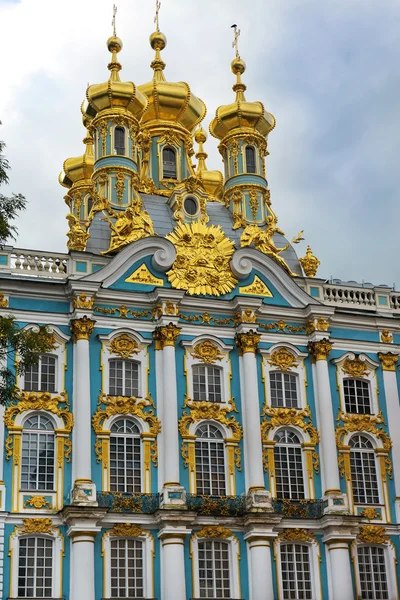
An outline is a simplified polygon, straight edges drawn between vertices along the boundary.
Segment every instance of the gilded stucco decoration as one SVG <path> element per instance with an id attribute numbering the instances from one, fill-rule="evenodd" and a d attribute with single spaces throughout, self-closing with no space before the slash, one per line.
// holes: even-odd
<path id="1" fill-rule="evenodd" d="M 312 355 L 313 361 L 323 360 L 327 360 L 330 352 L 331 352 L 333 345 L 327 338 L 321 339 L 323 340 L 313 342 L 309 342 L 308 347 L 310 354 Z"/>
<path id="2" fill-rule="evenodd" d="M 194 532 L 193 537 L 203 538 L 222 539 L 226 539 L 232 537 L 232 531 L 229 529 L 222 526 L 216 525 L 209 525 L 203 527 L 200 531 Z"/>
<path id="3" fill-rule="evenodd" d="M 384 343 L 392 343 L 393 341 L 393 336 L 388 329 L 384 329 L 381 333 L 381 341 Z"/>
<path id="4" fill-rule="evenodd" d="M 12 429 L 15 425 L 15 419 L 17 415 L 26 411 L 37 410 L 42 410 L 47 411 L 60 417 L 64 423 L 64 428 L 67 433 L 71 432 L 73 425 L 73 415 L 70 411 L 70 407 L 67 394 L 65 391 L 56 396 L 46 392 L 30 392 L 20 391 L 17 398 L 11 402 L 4 412 L 4 422 L 7 428 Z"/>
<path id="5" fill-rule="evenodd" d="M 256 275 L 253 280 L 252 283 L 246 286 L 239 287 L 239 292 L 246 295 L 268 297 L 273 297 L 273 295 L 266 284 Z"/>
<path id="6" fill-rule="evenodd" d="M 199 422 L 203 420 L 214 420 L 231 429 L 232 433 L 232 440 L 238 442 L 242 439 L 243 432 L 242 428 L 233 415 L 229 417 L 226 415 L 232 412 L 237 412 L 234 402 L 227 403 L 222 405 L 218 403 L 213 403 L 206 401 L 195 401 L 185 397 L 184 407 L 190 410 L 184 411 L 179 421 L 179 430 L 182 437 L 187 439 L 191 435 L 189 431 L 190 427 L 193 423 Z"/>
<path id="7" fill-rule="evenodd" d="M 44 496 L 31 496 L 25 500 L 23 506 L 24 508 L 31 507 L 36 509 L 40 509 L 44 508 L 46 509 L 50 509 L 52 508 L 52 504 L 48 502 Z"/>
<path id="8" fill-rule="evenodd" d="M 136 269 L 125 281 L 129 283 L 138 283 L 144 285 L 148 285 L 157 286 L 161 287 L 164 286 L 164 280 L 153 275 L 150 271 L 145 263 L 144 263 Z"/>
<path id="9" fill-rule="evenodd" d="M 213 364 L 217 361 L 219 361 L 224 357 L 216 343 L 209 340 L 204 340 L 206 341 L 201 342 L 194 347 L 193 351 L 191 351 L 191 355 L 199 360 L 205 364 Z"/>
<path id="10" fill-rule="evenodd" d="M 381 363 L 383 372 L 384 371 L 391 371 L 395 372 L 396 368 L 396 364 L 398 361 L 398 356 L 399 355 L 388 352 L 390 353 L 378 353 L 378 357 Z"/>
<path id="11" fill-rule="evenodd" d="M 16 526 L 16 529 L 20 535 L 40 533 L 38 534 L 45 534 L 54 535 L 58 528 L 53 526 L 51 518 L 34 518 L 30 517 L 22 520 L 22 526 Z"/>
<path id="12" fill-rule="evenodd" d="M 342 370 L 344 374 L 349 375 L 356 378 L 361 378 L 367 375 L 370 371 L 370 370 L 364 360 L 361 359 L 360 356 L 356 356 L 354 359 L 346 358 L 342 366 Z"/>
<path id="13" fill-rule="evenodd" d="M 284 371 L 290 370 L 292 367 L 297 366 L 298 363 L 295 356 L 291 352 L 285 348 L 280 348 L 273 352 L 268 362 L 272 367 L 276 367 L 281 370 Z"/>
<path id="14" fill-rule="evenodd" d="M 108 533 L 112 537 L 135 537 L 144 536 L 145 532 L 140 525 L 132 523 L 116 523 L 113 527 Z"/>
<path id="15" fill-rule="evenodd" d="M 8 307 L 8 299 L 3 295 L 5 294 L 0 294 L 0 308 L 3 308 Z"/>
<path id="16" fill-rule="evenodd" d="M 177 254 L 173 267 L 166 273 L 173 288 L 186 290 L 190 295 L 208 294 L 218 296 L 232 291 L 237 284 L 237 280 L 231 271 L 229 262 L 234 252 L 234 243 L 226 237 L 220 226 L 207 226 L 200 222 L 179 223 L 172 233 L 166 236 L 175 246 Z"/>
<path id="17" fill-rule="evenodd" d="M 96 434 L 102 434 L 104 421 L 108 418 L 115 415 L 125 415 L 129 414 L 137 417 L 148 424 L 150 434 L 157 436 L 161 429 L 161 424 L 157 417 L 153 408 L 154 403 L 150 396 L 140 400 L 134 397 L 116 396 L 109 396 L 105 394 L 101 394 L 98 399 L 98 404 L 97 409 L 93 416 L 92 421 L 93 427 Z"/>
<path id="18" fill-rule="evenodd" d="M 276 539 L 282 542 L 308 542 L 317 543 L 316 537 L 312 531 L 307 529 L 301 528 L 288 528 L 280 532 Z"/>
<path id="19" fill-rule="evenodd" d="M 320 264 L 320 260 L 313 254 L 310 246 L 307 246 L 306 255 L 299 259 L 306 277 L 315 277 Z"/>
<path id="20" fill-rule="evenodd" d="M 130 243 L 148 236 L 154 235 L 154 230 L 152 221 L 147 211 L 143 209 L 143 202 L 139 197 L 131 203 L 133 204 L 124 211 L 118 213 L 110 208 L 107 210 L 115 220 L 114 222 L 108 217 L 107 217 L 111 230 L 111 238 L 109 248 L 101 254 L 107 254 L 115 252 Z"/>
<path id="21" fill-rule="evenodd" d="M 251 324 L 257 323 L 257 316 L 254 310 L 249 308 L 245 309 L 243 309 L 237 312 L 236 313 L 234 317 L 234 322 L 235 326 L 237 326 L 242 323 Z"/>
<path id="22" fill-rule="evenodd" d="M 73 296 L 72 301 L 72 305 L 73 309 L 87 309 L 92 310 L 94 305 L 94 298 L 91 297 L 85 294 L 80 294 L 76 296 Z"/>
<path id="23" fill-rule="evenodd" d="M 90 237 L 90 235 L 83 227 L 77 217 L 76 217 L 71 213 L 66 216 L 69 226 L 69 230 L 67 234 L 68 239 L 67 246 L 69 250 L 81 251 L 85 250 L 87 241 Z"/>
<path id="24" fill-rule="evenodd" d="M 369 507 L 365 507 L 359 514 L 360 516 L 369 520 L 381 520 L 382 516 L 380 512 L 378 512 L 375 508 Z"/>
<path id="25" fill-rule="evenodd" d="M 278 332 L 286 333 L 290 333 L 305 332 L 307 327 L 303 325 L 290 325 L 282 320 L 278 320 L 280 321 L 269 323 L 258 323 L 258 327 L 267 331 L 275 330 Z"/>
<path id="26" fill-rule="evenodd" d="M 320 317 L 317 318 L 316 329 L 319 331 L 328 331 L 329 329 L 329 319 L 325 318 L 320 316 Z"/>
<path id="27" fill-rule="evenodd" d="M 168 325 L 156 327 L 153 336 L 155 343 L 156 350 L 160 350 L 166 347 L 171 346 L 175 346 L 176 341 L 179 336 L 180 332 L 180 328 L 173 323 L 169 323 Z"/>
<path id="28" fill-rule="evenodd" d="M 269 441 L 269 432 L 279 427 L 286 426 L 293 426 L 301 428 L 309 437 L 311 445 L 316 445 L 319 441 L 319 434 L 316 428 L 313 426 L 311 414 L 309 407 L 301 409 L 289 408 L 277 408 L 264 405 L 262 416 L 265 417 L 261 423 L 261 431 L 263 444 Z"/>
<path id="29" fill-rule="evenodd" d="M 360 527 L 360 531 L 356 538 L 357 542 L 361 543 L 370 544 L 387 544 L 389 541 L 389 536 L 385 532 L 385 528 L 381 526 L 377 525 L 365 525 Z"/>
<path id="30" fill-rule="evenodd" d="M 248 332 L 239 333 L 235 335 L 235 341 L 238 348 L 239 354 L 241 356 L 246 353 L 251 353 L 255 354 L 257 350 L 261 337 L 261 335 L 257 333 L 252 330 Z"/>
<path id="31" fill-rule="evenodd" d="M 112 339 L 109 345 L 110 351 L 114 354 L 122 358 L 126 359 L 130 358 L 133 354 L 138 354 L 140 351 L 138 344 L 132 337 L 124 333 Z"/>
<path id="32" fill-rule="evenodd" d="M 73 344 L 80 340 L 88 340 L 93 330 L 96 321 L 92 319 L 89 319 L 86 315 L 79 319 L 73 319 L 70 321 L 70 325 L 73 336 Z"/>
<path id="33" fill-rule="evenodd" d="M 338 448 L 342 448 L 345 446 L 344 439 L 349 433 L 358 432 L 367 432 L 373 435 L 379 440 L 381 441 L 383 448 L 386 452 L 390 451 L 392 444 L 390 437 L 386 431 L 381 426 L 385 424 L 384 417 L 380 411 L 377 415 L 361 414 L 352 414 L 339 411 L 337 420 L 343 423 L 336 428 L 336 440 Z"/>

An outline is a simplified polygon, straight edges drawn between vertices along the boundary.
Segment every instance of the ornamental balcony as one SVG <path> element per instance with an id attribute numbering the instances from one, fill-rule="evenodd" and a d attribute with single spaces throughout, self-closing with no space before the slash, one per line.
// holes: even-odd
<path id="1" fill-rule="evenodd" d="M 159 508 L 160 499 L 158 493 L 152 494 L 134 494 L 114 492 L 97 492 L 97 498 L 98 506 L 104 508 L 108 508 L 109 512 L 130 513 L 154 514 Z"/>
<path id="2" fill-rule="evenodd" d="M 246 511 L 246 496 L 212 496 L 188 494 L 186 496 L 186 503 L 188 510 L 195 511 L 200 515 L 223 516 L 243 516 Z"/>
<path id="3" fill-rule="evenodd" d="M 272 499 L 272 506 L 275 513 L 282 514 L 284 517 L 296 519 L 318 519 L 323 516 L 324 508 L 324 500 L 319 499 L 313 500 L 276 499 Z"/>

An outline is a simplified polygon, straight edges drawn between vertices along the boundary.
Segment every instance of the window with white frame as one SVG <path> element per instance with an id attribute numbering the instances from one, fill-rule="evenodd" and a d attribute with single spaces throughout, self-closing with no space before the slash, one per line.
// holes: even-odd
<path id="1" fill-rule="evenodd" d="M 198 574 L 200 598 L 231 598 L 230 568 L 230 561 L 229 542 L 214 540 L 198 540 Z"/>
<path id="2" fill-rule="evenodd" d="M 196 429 L 195 453 L 196 475 L 196 490 L 198 495 L 226 495 L 225 454 L 225 448 L 223 436 L 219 428 L 211 423 L 203 423 Z"/>
<path id="3" fill-rule="evenodd" d="M 211 365 L 198 364 L 192 367 L 193 381 L 193 399 L 197 401 L 222 402 L 222 383 L 221 378 L 222 368 Z"/>
<path id="4" fill-rule="evenodd" d="M 144 556 L 143 541 L 137 539 L 125 538 L 115 538 L 110 540 L 111 568 L 110 581 L 112 598 L 141 598 L 145 597 L 144 588 Z"/>
<path id="5" fill-rule="evenodd" d="M 277 498 L 296 499 L 305 499 L 303 468 L 302 448 L 298 436 L 293 432 L 289 430 L 280 430 L 275 435 L 274 439 L 276 443 L 274 449 L 276 492 Z"/>
<path id="6" fill-rule="evenodd" d="M 53 596 L 53 552 L 54 540 L 45 537 L 33 536 L 28 537 L 20 537 L 19 542 L 18 571 L 18 598 L 44 598 Z"/>
<path id="7" fill-rule="evenodd" d="M 115 421 L 111 426 L 110 445 L 110 491 L 115 492 L 137 493 L 141 492 L 142 484 L 141 461 L 141 444 L 140 431 L 133 419 L 122 418 Z"/>
<path id="8" fill-rule="evenodd" d="M 271 406 L 276 407 L 297 408 L 299 407 L 297 386 L 297 375 L 286 372 L 278 371 L 271 371 L 270 376 Z"/>
<path id="9" fill-rule="evenodd" d="M 350 413 L 367 414 L 371 414 L 371 407 L 370 386 L 369 381 L 352 378 L 345 378 L 343 381 L 343 385 L 345 404 L 346 412 Z"/>
<path id="10" fill-rule="evenodd" d="M 27 490 L 54 490 L 55 452 L 55 438 L 54 423 L 46 416 L 39 413 L 28 418 L 23 424 L 21 466 L 21 488 Z"/>
<path id="11" fill-rule="evenodd" d="M 295 543 L 282 543 L 280 546 L 280 558 L 281 574 L 282 596 L 282 600 L 313 600 L 313 589 L 311 565 L 310 554 L 310 548 L 307 544 Z"/>
<path id="12" fill-rule="evenodd" d="M 42 355 L 37 364 L 27 367 L 24 372 L 24 391 L 35 391 L 48 392 L 52 393 L 56 392 L 56 366 L 57 360 L 55 356 L 47 355 Z"/>
<path id="13" fill-rule="evenodd" d="M 109 394 L 112 396 L 125 396 L 129 397 L 134 396 L 139 396 L 139 364 L 135 361 L 119 359 L 111 359 L 109 362 Z"/>
<path id="14" fill-rule="evenodd" d="M 358 546 L 357 551 L 358 572 L 361 596 L 364 600 L 389 600 L 390 596 L 387 576 L 385 554 L 385 549 L 378 546 L 368 546 Z"/>
<path id="15" fill-rule="evenodd" d="M 350 465 L 353 495 L 354 504 L 379 504 L 380 500 L 379 493 L 377 474 L 375 453 L 372 443 L 368 437 L 360 434 L 356 434 L 350 440 Z"/>

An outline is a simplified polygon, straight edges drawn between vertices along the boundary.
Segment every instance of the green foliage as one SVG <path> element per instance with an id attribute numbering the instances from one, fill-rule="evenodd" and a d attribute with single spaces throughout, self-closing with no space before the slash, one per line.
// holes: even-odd
<path id="1" fill-rule="evenodd" d="M 10 239 L 15 240 L 15 236 L 17 232 L 17 228 L 12 223 L 18 214 L 19 211 L 26 208 L 26 200 L 23 195 L 14 193 L 10 196 L 6 196 L 0 193 L 0 248 Z M 10 168 L 9 162 L 3 153 L 6 144 L 0 140 L 0 184 L 7 184 L 9 180 L 7 172 Z"/>
<path id="2" fill-rule="evenodd" d="M 38 363 L 40 355 L 47 353 L 54 349 L 55 345 L 54 335 L 49 332 L 47 327 L 42 325 L 33 327 L 28 330 L 21 329 L 15 321 L 14 317 L 10 315 L 4 317 L 0 317 L 0 362 L 3 366 L 0 369 L 0 404 L 6 404 L 16 398 L 17 389 L 15 384 L 16 380 L 16 374 L 23 373 L 26 368 Z M 13 370 L 9 368 L 10 361 L 14 366 Z"/>

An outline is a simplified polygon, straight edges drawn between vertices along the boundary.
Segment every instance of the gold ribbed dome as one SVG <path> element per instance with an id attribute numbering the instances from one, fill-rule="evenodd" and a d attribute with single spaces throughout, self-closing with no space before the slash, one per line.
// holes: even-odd
<path id="1" fill-rule="evenodd" d="M 198 161 L 198 167 L 196 173 L 196 175 L 203 185 L 211 200 L 222 201 L 224 191 L 223 186 L 223 176 L 221 172 L 217 170 L 208 171 L 205 161 L 208 155 L 204 152 L 203 145 L 207 138 L 206 132 L 200 127 L 195 131 L 194 138 L 199 146 L 198 152 L 195 154 Z"/>
<path id="2" fill-rule="evenodd" d="M 246 88 L 245 84 L 242 82 L 241 77 L 245 70 L 246 66 L 244 61 L 237 56 L 231 63 L 232 72 L 237 76 L 237 81 L 233 88 L 236 93 L 236 98 L 234 103 L 217 108 L 216 115 L 210 125 L 210 131 L 213 136 L 221 140 L 229 134 L 241 131 L 256 133 L 261 134 L 264 138 L 275 126 L 275 119 L 273 115 L 267 112 L 261 102 L 247 102 L 244 95 Z"/>
<path id="3" fill-rule="evenodd" d="M 102 110 L 118 108 L 127 110 L 139 121 L 148 104 L 147 98 L 138 89 L 133 82 L 121 82 L 119 72 L 122 68 L 117 59 L 117 55 L 122 48 L 122 41 L 114 35 L 107 40 L 107 46 L 112 55 L 112 59 L 107 68 L 111 71 L 109 80 L 103 83 L 98 84 L 94 84 L 88 87 L 86 93 L 88 104 L 86 107 L 86 111 L 89 116 L 93 117 Z"/>
<path id="4" fill-rule="evenodd" d="M 139 90 L 149 98 L 149 106 L 142 118 L 141 125 L 158 124 L 176 124 L 191 132 L 202 120 L 206 113 L 206 108 L 204 102 L 192 94 L 189 85 L 184 82 L 172 83 L 166 81 L 163 72 L 165 65 L 161 58 L 160 52 L 166 47 L 166 36 L 162 33 L 156 30 L 150 37 L 150 42 L 151 46 L 155 51 L 155 58 L 151 64 L 154 74 L 152 81 L 139 86 Z"/>
<path id="5" fill-rule="evenodd" d="M 59 176 L 59 183 L 65 187 L 70 188 L 74 184 L 81 181 L 90 180 L 93 172 L 94 164 L 94 158 L 93 139 L 89 129 L 91 120 L 84 112 L 84 103 L 82 103 L 81 108 L 83 125 L 87 128 L 86 135 L 82 142 L 86 145 L 86 149 L 83 155 L 79 157 L 75 157 L 66 159 L 63 164 L 63 170 Z"/>

